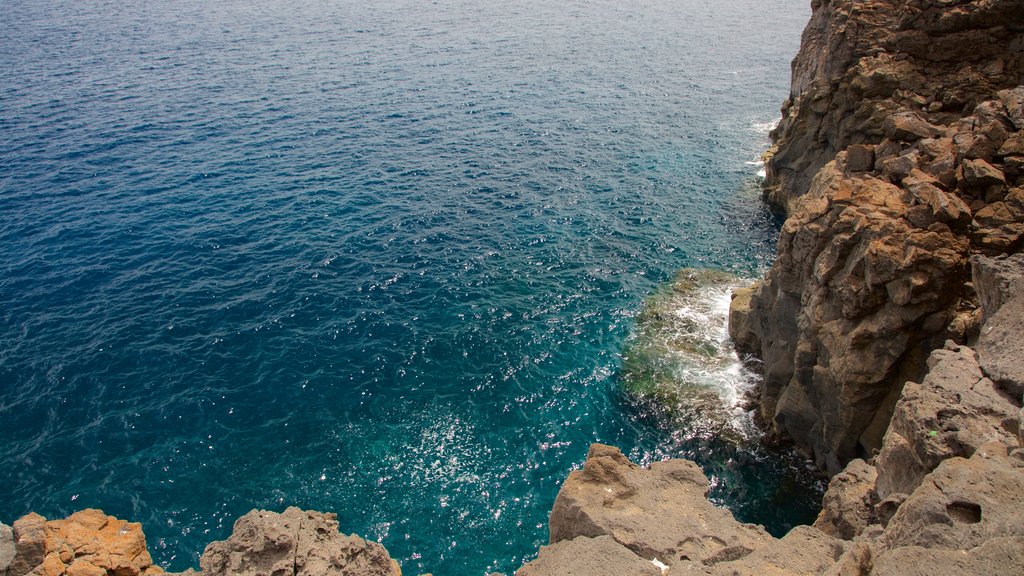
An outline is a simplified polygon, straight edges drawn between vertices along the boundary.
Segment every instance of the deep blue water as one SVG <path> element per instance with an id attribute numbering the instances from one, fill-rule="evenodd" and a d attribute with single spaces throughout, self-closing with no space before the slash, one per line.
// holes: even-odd
<path id="1" fill-rule="evenodd" d="M 805 0 L 493 1 L 106 1 L 6 0 L 0 35 L 0 520 L 9 523 L 30 509 L 54 518 L 88 506 L 143 523 L 154 557 L 172 570 L 195 565 L 205 543 L 226 537 L 235 518 L 251 508 L 293 505 L 338 512 L 344 530 L 381 540 L 409 574 L 479 575 L 495 569 L 510 573 L 547 541 L 546 518 L 560 483 L 596 440 L 617 445 L 639 462 L 684 455 L 706 465 L 717 501 L 777 532 L 813 517 L 816 494 L 799 461 L 689 433 L 620 385 L 621 355 L 641 306 L 683 266 L 714 267 L 753 277 L 771 261 L 778 224 L 759 203 L 753 166 L 788 88 L 789 65 L 810 10 Z"/>

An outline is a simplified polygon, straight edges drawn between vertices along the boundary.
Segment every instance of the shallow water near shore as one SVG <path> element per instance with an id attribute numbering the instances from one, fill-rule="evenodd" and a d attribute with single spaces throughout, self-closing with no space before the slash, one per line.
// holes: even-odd
<path id="1" fill-rule="evenodd" d="M 819 494 L 801 459 L 695 429 L 630 387 L 624 365 L 644 308 L 686 267 L 718 269 L 752 279 L 771 262 L 778 223 L 759 202 L 756 161 L 788 90 L 789 65 L 810 10 L 805 1 L 759 0 L 616 2 L 278 2 L 13 1 L 6 4 L 0 35 L 0 363 L 0 520 L 8 523 L 30 510 L 55 518 L 87 506 L 142 523 L 156 561 L 176 571 L 195 565 L 205 543 L 228 536 L 233 520 L 253 507 L 280 509 L 288 505 L 338 512 L 342 530 L 382 541 L 408 574 L 478 575 L 491 571 L 512 572 L 547 542 L 547 514 L 564 476 L 582 463 L 590 442 L 614 444 L 639 463 L 678 456 L 696 459 L 711 477 L 714 501 L 778 533 L 812 519 Z"/>

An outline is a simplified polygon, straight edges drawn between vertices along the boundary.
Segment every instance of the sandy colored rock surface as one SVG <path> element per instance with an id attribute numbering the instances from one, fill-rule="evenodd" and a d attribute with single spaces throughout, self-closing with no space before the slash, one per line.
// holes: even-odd
<path id="1" fill-rule="evenodd" d="M 870 524 L 875 520 L 874 508 L 877 498 L 875 487 L 877 476 L 876 468 L 862 460 L 856 459 L 849 463 L 843 471 L 832 478 L 823 499 L 822 509 L 813 526 L 829 535 L 849 541 L 861 533 Z"/>
<path id="2" fill-rule="evenodd" d="M 643 558 L 656 559 L 670 566 L 683 562 L 704 562 L 739 554 L 744 555 L 774 540 L 761 527 L 737 522 L 728 511 L 714 506 L 706 499 L 708 481 L 698 466 L 686 460 L 671 460 L 653 464 L 649 470 L 633 464 L 615 447 L 593 444 L 583 469 L 572 472 L 562 486 L 550 515 L 550 540 L 552 544 L 584 536 L 588 537 L 609 536 Z"/>
<path id="3" fill-rule="evenodd" d="M 203 576 L 257 576 L 268 574 L 279 576 L 401 576 L 401 569 L 380 544 L 366 541 L 355 535 L 346 536 L 339 533 L 336 515 L 302 510 L 291 507 L 281 513 L 253 510 L 236 521 L 232 535 L 227 540 L 209 543 L 200 560 Z"/>
<path id="4" fill-rule="evenodd" d="M 876 459 L 878 470 L 877 490 L 880 499 L 895 493 L 911 493 L 919 486 L 923 478 L 945 460 L 954 457 L 970 458 L 979 447 L 996 439 L 1008 447 L 1017 446 L 1020 405 L 1002 391 L 982 373 L 977 356 L 972 349 L 949 342 L 946 348 L 934 351 L 927 362 L 930 370 L 920 384 L 908 381 L 894 411 L 882 449 Z"/>
<path id="5" fill-rule="evenodd" d="M 624 575 L 649 576 L 662 576 L 662 571 L 653 563 L 640 557 L 608 536 L 601 536 L 594 538 L 580 536 L 570 540 L 564 540 L 541 548 L 537 559 L 516 571 L 516 576 L 620 576 Z"/>
<path id="6" fill-rule="evenodd" d="M 13 529 L 6 524 L 0 523 L 0 574 L 6 574 L 8 568 L 13 560 L 15 553 L 15 549 L 13 533 Z"/>

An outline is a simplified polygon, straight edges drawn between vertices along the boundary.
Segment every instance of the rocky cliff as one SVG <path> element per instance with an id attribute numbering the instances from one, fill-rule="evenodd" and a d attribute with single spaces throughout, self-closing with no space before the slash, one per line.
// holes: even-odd
<path id="1" fill-rule="evenodd" d="M 777 259 L 763 281 L 734 299 L 730 331 L 739 348 L 763 360 L 764 383 L 759 393 L 759 409 L 767 428 L 793 441 L 833 475 L 854 457 L 870 457 L 878 451 L 904 382 L 921 380 L 929 353 L 950 340 L 964 345 L 977 338 L 981 315 L 970 262 L 972 255 L 1017 254 L 1024 246 L 1024 66 L 1024 3 L 1020 0 L 815 0 L 799 55 L 794 61 L 792 87 L 767 165 L 766 199 L 788 214 L 779 240 Z"/>

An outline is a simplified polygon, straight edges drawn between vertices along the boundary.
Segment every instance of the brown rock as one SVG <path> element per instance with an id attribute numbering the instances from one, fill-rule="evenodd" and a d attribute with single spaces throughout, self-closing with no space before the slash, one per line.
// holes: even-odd
<path id="1" fill-rule="evenodd" d="M 37 566 L 41 565 L 46 556 L 46 519 L 37 514 L 31 513 L 14 522 L 13 533 L 16 550 L 15 555 L 8 569 L 8 576 L 23 576 L 31 571 Z"/>
<path id="2" fill-rule="evenodd" d="M 579 537 L 569 540 L 565 540 L 541 548 L 537 559 L 525 565 L 515 572 L 516 576 L 565 576 L 569 575 L 608 576 L 634 575 L 641 576 L 661 576 L 662 571 L 653 563 L 640 557 L 608 536 L 600 536 L 595 538 Z"/>
<path id="3" fill-rule="evenodd" d="M 937 339 L 953 314 L 945 312 L 958 298 L 966 279 L 968 241 L 940 223 L 922 229 L 905 219 L 910 204 L 917 201 L 911 192 L 874 178 L 847 178 L 828 165 L 818 174 L 810 192 L 795 202 L 778 241 L 778 258 L 761 286 L 750 296 L 750 322 L 730 329 L 735 341 L 760 342 L 764 371 L 760 408 L 764 420 L 776 431 L 789 436 L 828 470 L 837 474 L 848 460 L 879 447 L 884 426 L 871 426 L 876 421 L 884 424 L 905 379 L 919 377 L 924 361 L 910 353 L 931 333 Z"/>
<path id="4" fill-rule="evenodd" d="M 715 562 L 716 558 L 734 560 L 774 541 L 761 527 L 738 523 L 728 511 L 715 507 L 706 499 L 708 480 L 694 463 L 683 460 L 671 460 L 653 464 L 648 470 L 633 464 L 615 448 L 594 443 L 590 449 L 584 468 L 571 473 L 560 490 L 550 515 L 549 525 L 552 544 L 581 537 L 595 538 L 606 535 L 644 559 L 656 559 L 670 567 L 681 562 Z"/>
<path id="5" fill-rule="evenodd" d="M 1019 86 L 1015 88 L 999 91 L 997 95 L 1006 108 L 1008 117 L 1014 126 L 1018 131 L 1024 130 L 1024 86 Z"/>
<path id="6" fill-rule="evenodd" d="M 874 519 L 873 507 L 877 499 L 875 488 L 877 473 L 875 467 L 860 459 L 854 459 L 846 467 L 843 472 L 833 477 L 823 498 L 822 509 L 813 526 L 828 535 L 847 540 L 851 540 L 862 532 Z"/>
<path id="7" fill-rule="evenodd" d="M 750 324 L 751 320 L 751 297 L 759 285 L 755 283 L 752 287 L 735 289 L 732 293 L 728 320 L 731 334 L 736 334 L 741 340 L 734 340 L 734 344 L 738 352 L 746 354 L 760 352 L 761 344 L 757 339 L 756 335 Z"/>
<path id="8" fill-rule="evenodd" d="M 860 172 L 872 170 L 874 165 L 874 147 L 869 145 L 857 144 L 852 144 L 847 149 L 847 153 L 846 170 L 853 172 Z"/>
<path id="9" fill-rule="evenodd" d="M 946 460 L 953 457 L 970 457 L 978 448 L 996 438 L 1009 447 L 1017 444 L 1016 431 L 1017 407 L 982 373 L 973 349 L 948 342 L 947 348 L 933 351 L 928 360 L 929 371 L 920 385 L 908 381 L 897 404 L 881 450 L 876 459 L 878 473 L 876 488 L 879 497 L 884 498 L 895 493 L 912 493 L 925 476 Z"/>
<path id="10" fill-rule="evenodd" d="M 977 348 L 980 365 L 986 375 L 994 381 L 1013 399 L 1020 403 L 1024 393 L 1024 336 L 1024 283 L 1015 284 L 1019 291 L 999 308 L 983 325 L 977 344 Z"/>
<path id="11" fill-rule="evenodd" d="M 943 574 L 955 574 L 959 576 L 1021 576 L 1024 572 L 1020 567 L 1024 565 L 1024 538 L 1014 538 L 995 538 L 971 550 L 938 550 L 915 546 L 902 547 L 891 551 L 884 552 L 874 559 L 870 575 L 875 576 L 933 576 Z"/>
<path id="12" fill-rule="evenodd" d="M 970 550 L 994 538 L 1007 537 L 1024 538 L 1024 522 L 1021 517 L 1024 506 L 1024 471 L 1008 456 L 1006 446 L 997 442 L 984 445 L 969 459 L 956 457 L 943 461 L 899 508 L 885 530 L 882 540 L 883 548 L 890 550 L 910 546 L 933 549 Z"/>
<path id="13" fill-rule="evenodd" d="M 966 186 L 973 189 L 983 189 L 993 186 L 1007 184 L 1003 173 L 984 160 L 978 159 L 976 160 L 965 160 L 962 165 L 962 177 Z"/>
<path id="14" fill-rule="evenodd" d="M 846 544 L 814 528 L 806 526 L 797 526 L 778 541 L 735 559 L 706 560 L 702 563 L 709 567 L 706 573 L 715 576 L 753 575 L 766 576 L 817 576 L 834 564 L 846 551 Z"/>
<path id="15" fill-rule="evenodd" d="M 889 117 L 886 122 L 886 136 L 894 140 L 915 141 L 925 138 L 936 138 L 944 132 L 938 127 L 929 123 L 919 115 L 913 112 L 906 111 L 895 114 Z"/>
<path id="16" fill-rule="evenodd" d="M 1014 295 L 1020 293 L 1024 286 L 1024 254 L 1016 254 L 1011 256 L 1003 255 L 995 257 L 987 257 L 980 255 L 976 255 L 971 258 L 972 274 L 972 281 L 979 300 L 984 319 L 988 319 L 1006 302 Z"/>
<path id="17" fill-rule="evenodd" d="M 302 510 L 292 507 L 279 514 L 261 510 L 253 510 L 236 521 L 232 535 L 227 540 L 210 543 L 200 559 L 203 576 L 240 576 L 270 574 L 302 576 L 401 576 L 401 569 L 380 544 L 366 541 L 354 535 L 346 536 L 339 533 L 336 515 Z"/>

